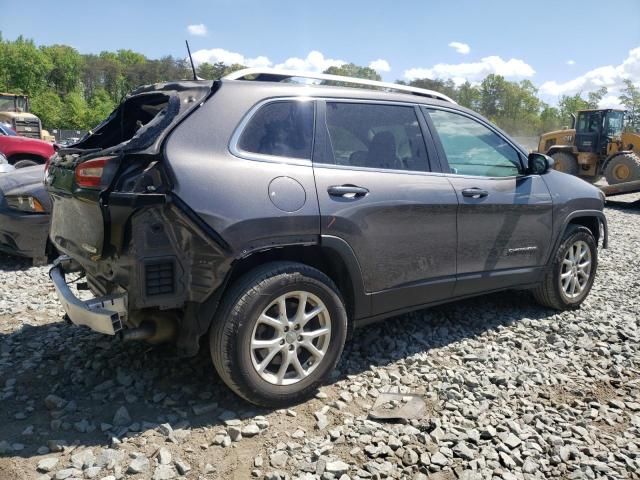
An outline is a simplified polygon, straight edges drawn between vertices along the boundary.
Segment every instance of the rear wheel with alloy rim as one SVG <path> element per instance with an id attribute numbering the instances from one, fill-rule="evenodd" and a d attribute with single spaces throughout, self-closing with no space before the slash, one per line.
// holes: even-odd
<path id="1" fill-rule="evenodd" d="M 280 407 L 296 403 L 311 396 L 337 363 L 344 347 L 347 329 L 347 318 L 342 298 L 334 283 L 324 273 L 306 265 L 290 262 L 274 262 L 255 269 L 233 284 L 226 293 L 210 331 L 210 348 L 214 366 L 225 383 L 236 393 L 250 402 L 266 407 Z"/>
<path id="2" fill-rule="evenodd" d="M 543 281 L 533 292 L 538 302 L 546 306 L 560 310 L 564 310 L 578 308 L 587 296 L 592 286 L 595 277 L 597 266 L 597 246 L 595 238 L 589 229 L 583 226 L 575 225 L 569 225 L 561 243 L 554 257 L 553 262 L 547 271 Z"/>
<path id="3" fill-rule="evenodd" d="M 251 353 L 253 366 L 263 380 L 276 385 L 292 385 L 306 378 L 320 365 L 330 346 L 331 330 L 331 320 L 326 306 L 318 297 L 306 291 L 293 291 L 281 295 L 268 306 L 257 319 L 253 331 L 251 343 Z"/>

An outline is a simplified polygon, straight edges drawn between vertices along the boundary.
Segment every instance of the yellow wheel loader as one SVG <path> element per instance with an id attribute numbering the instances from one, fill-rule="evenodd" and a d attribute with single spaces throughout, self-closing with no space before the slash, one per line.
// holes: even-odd
<path id="1" fill-rule="evenodd" d="M 551 156 L 555 161 L 555 168 L 560 171 L 578 176 L 593 184 L 604 176 L 610 186 L 609 190 L 614 194 L 640 190 L 640 133 L 623 132 L 624 111 L 613 109 L 599 109 L 597 110 L 582 110 L 573 116 L 573 128 L 546 133 L 540 137 L 538 151 Z M 630 187 L 624 189 L 621 184 Z M 612 187 L 620 184 L 620 187 Z"/>

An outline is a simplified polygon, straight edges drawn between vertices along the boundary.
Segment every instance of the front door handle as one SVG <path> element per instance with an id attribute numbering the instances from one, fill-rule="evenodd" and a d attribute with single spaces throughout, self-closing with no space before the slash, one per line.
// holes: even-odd
<path id="1" fill-rule="evenodd" d="M 487 197 L 489 193 L 487 190 L 480 189 L 480 188 L 475 187 L 473 188 L 462 189 L 462 195 L 465 197 L 475 198 L 475 199 Z"/>
<path id="2" fill-rule="evenodd" d="M 366 196 L 370 191 L 366 188 L 348 184 L 346 185 L 341 185 L 329 186 L 327 190 L 330 196 L 338 197 L 351 198 L 360 198 Z"/>

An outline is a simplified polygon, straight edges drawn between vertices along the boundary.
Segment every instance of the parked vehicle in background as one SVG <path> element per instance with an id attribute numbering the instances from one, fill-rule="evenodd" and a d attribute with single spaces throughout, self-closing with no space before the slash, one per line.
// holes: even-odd
<path id="1" fill-rule="evenodd" d="M 625 111 L 613 109 L 599 109 L 597 110 L 584 110 L 577 112 L 572 128 L 546 133 L 540 137 L 538 151 L 554 157 L 556 170 L 580 177 L 593 183 L 605 176 L 608 184 L 613 185 L 640 180 L 640 133 L 623 132 Z"/>
<path id="2" fill-rule="evenodd" d="M 81 139 L 77 137 L 70 137 L 58 142 L 58 145 L 63 146 L 68 146 L 78 142 Z"/>
<path id="3" fill-rule="evenodd" d="M 41 121 L 37 116 L 29 112 L 29 106 L 28 97 L 24 95 L 9 93 L 0 93 L 0 123 L 7 123 L 20 136 L 44 140 L 51 142 L 55 139 L 50 135 L 48 131 L 42 129 Z"/>
<path id="4" fill-rule="evenodd" d="M 54 153 L 54 148 L 52 144 L 48 142 L 36 139 L 26 137 L 18 136 L 15 131 L 8 127 L 4 124 L 0 123 L 0 150 L 6 157 L 9 163 L 17 168 L 21 168 L 45 163 Z"/>
<path id="5" fill-rule="evenodd" d="M 357 325 L 452 300 L 510 288 L 531 289 L 541 304 L 558 310 L 578 308 L 589 292 L 596 272 L 599 239 L 608 244 L 602 192 L 577 178 L 549 169 L 553 161 L 545 155 L 527 152 L 485 119 L 435 91 L 340 76 L 248 68 L 217 81 L 188 81 L 145 86 L 131 93 L 108 119 L 71 149 L 58 151 L 48 165 L 44 180 L 53 200 L 50 240 L 63 253 L 49 273 L 70 321 L 103 333 L 154 342 L 176 339 L 179 354 L 195 355 L 201 337 L 208 334 L 213 365 L 227 385 L 246 400 L 263 406 L 284 406 L 310 396 L 338 363 L 347 335 Z M 65 281 L 68 273 L 82 273 L 96 298 L 82 302 Z M 373 88 L 369 89 L 295 84 L 296 77 Z"/>
<path id="6" fill-rule="evenodd" d="M 44 165 L 38 166 L 21 168 L 14 171 L 0 175 L 0 251 L 10 254 L 32 258 L 36 265 L 46 264 L 48 256 L 53 252 L 48 242 L 51 205 L 49 196 L 43 185 Z"/>
<path id="7" fill-rule="evenodd" d="M 5 173 L 7 173 L 14 170 L 15 168 L 14 166 L 9 164 L 8 160 L 5 155 L 1 152 L 0 153 L 0 174 Z"/>

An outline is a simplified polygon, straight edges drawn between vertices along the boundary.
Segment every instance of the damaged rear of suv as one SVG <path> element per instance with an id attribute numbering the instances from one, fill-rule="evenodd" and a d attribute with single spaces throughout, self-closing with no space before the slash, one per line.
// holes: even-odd
<path id="1" fill-rule="evenodd" d="M 486 120 L 438 92 L 406 86 L 324 74 L 248 69 L 215 81 L 188 81 L 153 85 L 133 91 L 106 121 L 73 147 L 57 151 L 45 169 L 45 182 L 53 200 L 50 240 L 62 254 L 49 273 L 70 321 L 102 333 L 153 342 L 175 341 L 180 355 L 196 355 L 202 337 L 207 336 L 214 366 L 224 382 L 241 397 L 262 406 L 283 406 L 307 398 L 337 365 L 349 332 L 361 324 L 452 300 L 513 288 L 531 289 L 539 302 L 554 309 L 577 309 L 589 293 L 595 277 L 599 239 L 608 244 L 601 192 L 578 178 L 550 170 L 553 160 L 541 154 L 529 154 Z M 324 81 L 324 85 L 290 82 L 297 77 Z M 87 301 L 71 289 L 92 291 Z M 368 88 L 346 88 L 344 84 L 359 84 Z"/>
<path id="2" fill-rule="evenodd" d="M 162 146 L 168 134 L 215 91 L 214 82 L 187 81 L 142 87 L 132 92 L 110 116 L 85 138 L 71 148 L 59 150 L 46 167 L 45 182 L 53 200 L 51 240 L 65 255 L 59 259 L 50 274 L 69 317 L 74 322 L 107 334 L 119 334 L 124 338 L 162 342 L 176 337 L 183 354 L 192 355 L 197 351 L 199 335 L 189 328 L 176 329 L 186 317 L 197 321 L 198 312 L 225 277 L 216 275 L 216 269 L 229 265 L 228 246 L 171 192 L 171 175 L 162 159 Z M 77 287 L 91 290 L 97 298 L 88 302 L 80 301 L 68 287 L 66 275 L 77 273 L 85 278 Z"/>

